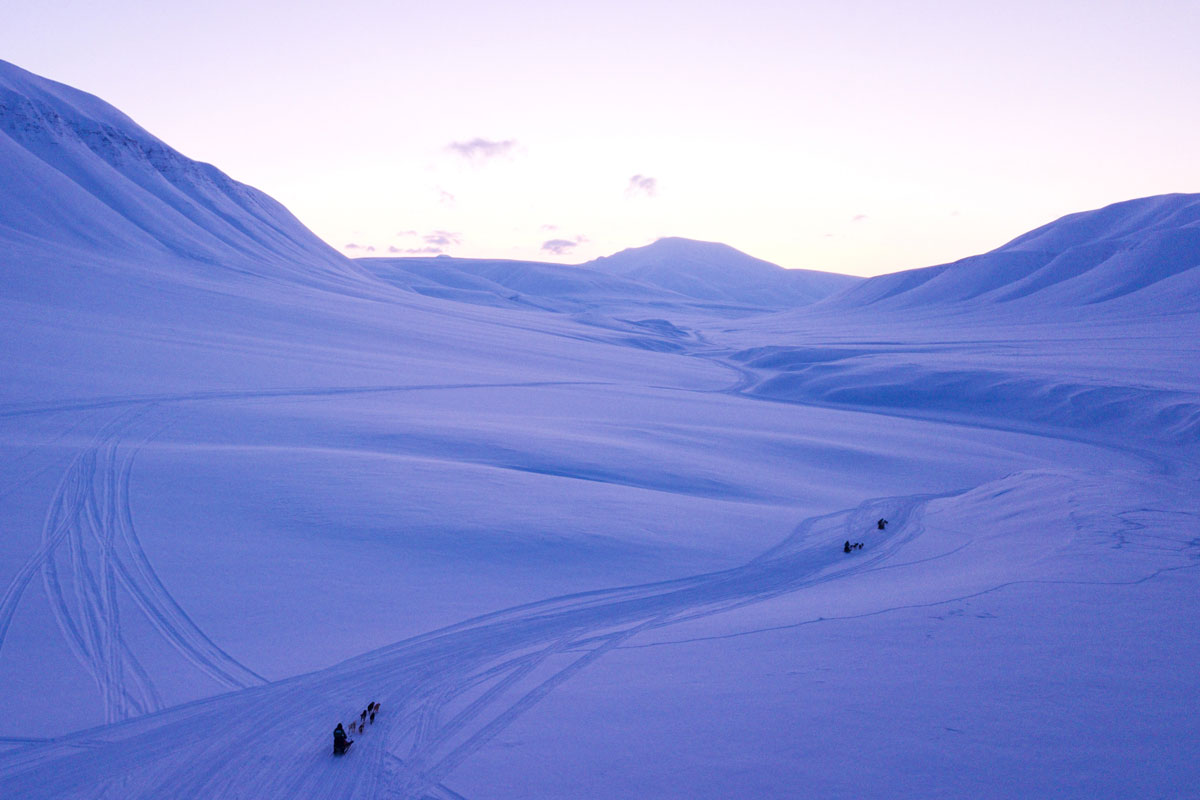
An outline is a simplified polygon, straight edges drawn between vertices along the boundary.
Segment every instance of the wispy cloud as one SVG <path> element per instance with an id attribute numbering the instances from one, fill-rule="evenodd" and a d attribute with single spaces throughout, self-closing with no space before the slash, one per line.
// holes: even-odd
<path id="1" fill-rule="evenodd" d="M 439 255 L 445 253 L 445 248 L 462 243 L 463 237 L 461 233 L 439 229 L 428 233 L 422 234 L 414 230 L 406 230 L 398 233 L 396 237 L 407 239 L 417 238 L 421 243 L 410 246 L 404 246 L 392 245 L 387 248 L 390 254 L 419 256 L 428 255 Z"/>
<path id="2" fill-rule="evenodd" d="M 851 218 L 851 222 L 854 223 L 862 222 L 868 219 L 868 215 L 860 213 Z"/>
<path id="3" fill-rule="evenodd" d="M 363 245 L 356 243 L 348 243 L 343 248 L 344 250 L 351 251 L 359 251 L 371 253 L 375 252 L 376 248 L 373 246 L 367 245 Z"/>
<path id="4" fill-rule="evenodd" d="M 447 145 L 446 149 L 461 156 L 472 163 L 484 163 L 493 159 L 509 155 L 517 146 L 516 140 L 491 140 L 477 137 L 466 141 L 455 141 Z"/>
<path id="5" fill-rule="evenodd" d="M 422 237 L 423 241 L 428 245 L 440 247 L 461 244 L 462 239 L 461 234 L 454 232 L 442 230 L 437 230 Z"/>
<path id="6" fill-rule="evenodd" d="M 443 206 L 454 207 L 457 203 L 457 199 L 455 195 L 443 189 L 438 189 L 439 195 L 438 200 Z"/>
<path id="7" fill-rule="evenodd" d="M 629 179 L 625 193 L 627 197 L 645 196 L 646 197 L 655 197 L 657 193 L 657 179 L 652 177 L 639 174 L 635 174 Z"/>
<path id="8" fill-rule="evenodd" d="M 443 253 L 442 248 L 433 246 L 410 248 L 401 248 L 389 245 L 388 252 L 393 254 L 410 255 L 439 255 Z"/>
<path id="9" fill-rule="evenodd" d="M 579 245 L 587 241 L 585 236 L 579 235 L 569 239 L 558 238 L 547 240 L 541 245 L 541 250 L 552 253 L 556 255 L 564 255 L 570 253 Z"/>

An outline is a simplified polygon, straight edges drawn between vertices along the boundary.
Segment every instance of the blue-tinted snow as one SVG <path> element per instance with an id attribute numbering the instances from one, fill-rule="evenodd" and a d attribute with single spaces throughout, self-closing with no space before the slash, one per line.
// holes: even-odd
<path id="1" fill-rule="evenodd" d="M 175 152 L 101 100 L 0 64 L 0 796 L 41 798 L 628 797 L 1187 797 L 1200 782 L 1200 639 L 1194 627 L 1200 523 L 1195 501 L 1200 419 L 1195 195 L 1148 198 L 1061 219 L 994 252 L 953 264 L 836 286 L 809 273 L 785 279 L 810 286 L 803 301 L 762 294 L 764 268 L 721 246 L 670 240 L 578 268 L 496 261 L 348 261 L 324 245 L 273 200 Z M 330 732 L 373 699 L 383 711 L 343 760 L 331 757 Z"/>

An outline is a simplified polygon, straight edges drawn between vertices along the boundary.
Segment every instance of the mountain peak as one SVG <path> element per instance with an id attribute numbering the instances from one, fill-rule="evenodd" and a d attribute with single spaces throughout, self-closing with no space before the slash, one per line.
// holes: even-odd
<path id="1" fill-rule="evenodd" d="M 770 262 L 752 257 L 726 244 L 678 237 L 660 237 L 650 244 L 638 247 L 628 248 L 610 256 L 596 259 L 588 265 L 605 265 L 606 271 L 617 272 L 624 270 L 635 270 L 650 262 L 674 261 L 681 264 L 685 263 L 694 268 L 706 264 L 718 263 L 724 269 L 735 269 L 740 271 L 753 270 L 764 272 L 774 272 L 784 268 Z"/>
<path id="2" fill-rule="evenodd" d="M 624 250 L 610 256 L 598 258 L 581 266 L 653 284 L 690 297 L 708 301 L 760 307 L 783 308 L 808 304 L 855 283 L 858 279 L 850 276 L 804 270 L 789 270 L 767 261 L 753 257 L 726 244 L 694 240 L 680 237 L 663 237 L 648 245 Z"/>

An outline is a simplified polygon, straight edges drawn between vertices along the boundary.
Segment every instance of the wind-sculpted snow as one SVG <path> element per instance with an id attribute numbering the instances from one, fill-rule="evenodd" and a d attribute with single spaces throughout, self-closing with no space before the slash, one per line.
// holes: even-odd
<path id="1" fill-rule="evenodd" d="M 1099 380 L 1092 376 L 1046 373 L 1021 367 L 1011 362 L 987 363 L 988 353 L 981 347 L 981 360 L 940 365 L 936 358 L 924 363 L 917 360 L 920 349 L 910 353 L 849 348 L 843 351 L 776 347 L 764 356 L 751 352 L 734 355 L 760 368 L 760 380 L 745 390 L 754 396 L 781 401 L 869 409 L 891 413 L 968 420 L 1022 429 L 1030 425 L 1050 426 L 1065 436 L 1109 437 L 1114 434 L 1190 446 L 1200 441 L 1200 396 L 1192 392 Z"/>
<path id="2" fill-rule="evenodd" d="M 1194 196 L 1154 197 L 1063 219 L 983 257 L 867 281 L 804 309 L 777 279 L 818 294 L 854 280 L 793 275 L 720 246 L 669 240 L 583 268 L 496 261 L 369 261 L 364 269 L 328 250 L 268 198 L 174 152 L 102 101 L 0 63 L 0 362 L 0 798 L 137 798 L 898 797 L 1187 797 L 1200 782 L 1200 636 L 1191 624 L 1200 576 L 1200 367 Z M 357 719 L 370 700 L 382 704 L 346 756 L 331 755 L 333 725 Z"/>

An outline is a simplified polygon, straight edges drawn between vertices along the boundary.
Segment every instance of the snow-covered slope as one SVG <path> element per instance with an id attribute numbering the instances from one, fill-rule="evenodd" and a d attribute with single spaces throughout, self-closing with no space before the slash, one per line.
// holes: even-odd
<path id="1" fill-rule="evenodd" d="M 1054 426 L 1063 435 L 1098 435 L 1118 427 L 1135 436 L 1185 444 L 1200 439 L 1200 405 L 1193 391 L 1200 332 L 1200 195 L 1176 194 L 1134 200 L 1068 216 L 1033 231 L 992 252 L 950 264 L 871 278 L 814 306 L 747 323 L 758 332 L 734 358 L 756 371 L 750 393 L 787 402 L 832 404 L 920 416 L 934 413 L 1019 428 L 1034 424 Z M 815 344 L 839 327 L 845 332 L 832 346 Z"/>
<path id="2" fill-rule="evenodd" d="M 829 300 L 833 308 L 931 309 L 954 304 L 976 308 L 999 308 L 1001 312 L 1033 313 L 1099 304 L 1138 314 L 1200 311 L 1200 194 L 1171 194 L 1127 201 L 1096 210 L 1069 215 L 1026 234 L 993 251 L 949 264 L 871 278 Z"/>
<path id="3" fill-rule="evenodd" d="M 747 255 L 724 244 L 696 241 L 680 238 L 663 238 L 647 246 L 627 249 L 613 255 L 596 259 L 581 266 L 658 286 L 688 297 L 713 302 L 735 303 L 768 308 L 786 308 L 808 304 L 859 282 L 857 277 L 807 270 L 789 270 Z"/>
<path id="4" fill-rule="evenodd" d="M 0 178 L 4 185 L 4 203 L 0 205 L 0 234 L 9 245 L 39 250 L 64 249 L 84 254 L 133 254 L 206 263 L 213 273 L 234 270 L 325 285 L 359 280 L 358 269 L 311 233 L 280 204 L 259 191 L 231 179 L 215 167 L 186 158 L 99 98 L 32 74 L 0 60 Z"/>
<path id="5" fill-rule="evenodd" d="M 426 295 L 464 302 L 511 307 L 530 306 L 547 310 L 576 311 L 614 305 L 695 304 L 695 300 L 664 289 L 584 267 L 514 260 L 468 259 L 440 256 L 429 258 L 363 258 L 356 261 L 367 270 L 388 283 Z"/>
<path id="6" fill-rule="evenodd" d="M 1116 300 L 1069 308 L 1042 291 L 1004 302 L 946 300 L 918 308 L 824 304 L 777 314 L 709 313 L 702 302 L 664 303 L 651 317 L 553 313 L 502 298 L 516 283 L 558 292 L 539 266 L 473 262 L 449 277 L 380 280 L 325 248 L 268 200 L 167 153 L 101 102 L 5 67 L 6 91 L 30 99 L 0 108 L 0 277 L 0 798 L 289 798 L 948 797 L 1187 797 L 1200 782 L 1200 633 L 1186 623 L 1200 593 L 1200 361 L 1199 314 L 1152 282 L 1169 315 L 1129 302 L 1118 315 L 1094 312 Z M 1084 247 L 1094 238 L 1188 229 L 1181 210 L 1014 242 L 1012 254 Z M 383 706 L 343 759 L 330 755 L 331 731 L 374 700 Z M 566 284 L 561 291 L 619 306 L 624 277 Z M 500 298 L 493 306 L 408 290 L 419 279 Z"/>

